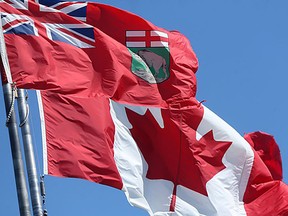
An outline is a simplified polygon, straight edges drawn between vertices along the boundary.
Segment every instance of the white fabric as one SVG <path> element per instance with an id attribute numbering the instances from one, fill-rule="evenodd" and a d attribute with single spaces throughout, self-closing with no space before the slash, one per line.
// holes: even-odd
<path id="1" fill-rule="evenodd" d="M 38 106 L 40 118 L 41 133 L 42 137 L 42 144 L 43 162 L 43 174 L 49 175 L 48 174 L 48 167 L 47 150 L 46 133 L 46 129 L 44 113 L 43 105 L 42 101 L 41 92 L 40 90 L 36 90 L 37 98 L 38 102 Z"/>

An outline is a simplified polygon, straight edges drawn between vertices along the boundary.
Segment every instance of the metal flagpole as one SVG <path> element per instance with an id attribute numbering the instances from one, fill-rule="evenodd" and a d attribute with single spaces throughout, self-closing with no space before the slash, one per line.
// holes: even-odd
<path id="1" fill-rule="evenodd" d="M 21 149 L 18 132 L 18 127 L 16 117 L 14 110 L 14 106 L 16 91 L 16 87 L 15 89 L 14 85 L 12 90 L 11 85 L 12 84 L 8 83 L 3 85 L 3 91 L 7 116 L 6 124 L 8 128 L 10 140 L 10 144 L 12 153 L 14 172 L 16 184 L 17 193 L 19 209 L 21 216 L 31 216 L 30 205 L 28 197 L 28 192 L 26 182 L 22 157 L 21 153 Z"/>
<path id="2" fill-rule="evenodd" d="M 23 143 L 25 156 L 26 166 L 30 191 L 30 195 L 32 204 L 33 214 L 35 216 L 42 216 L 43 214 L 42 203 L 40 192 L 40 188 L 38 179 L 36 166 L 33 146 L 31 133 L 29 121 L 28 117 L 29 115 L 29 107 L 27 101 L 28 94 L 25 95 L 25 90 L 23 89 L 18 89 L 17 92 L 18 92 L 18 96 L 17 100 L 18 104 L 18 109 L 20 121 L 20 125 L 22 134 Z"/>

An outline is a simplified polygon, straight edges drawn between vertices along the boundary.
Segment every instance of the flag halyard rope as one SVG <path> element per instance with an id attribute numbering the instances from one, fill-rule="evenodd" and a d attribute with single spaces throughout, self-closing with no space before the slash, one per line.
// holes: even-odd
<path id="1" fill-rule="evenodd" d="M 17 88 L 15 83 L 13 83 L 11 84 L 12 88 L 12 99 L 9 110 L 6 120 L 6 126 L 7 128 L 10 121 L 14 108 L 15 103 L 15 99 L 17 96 Z"/>

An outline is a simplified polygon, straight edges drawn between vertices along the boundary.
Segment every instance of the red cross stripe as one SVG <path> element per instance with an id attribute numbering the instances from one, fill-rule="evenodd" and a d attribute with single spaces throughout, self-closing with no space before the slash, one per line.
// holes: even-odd
<path id="1" fill-rule="evenodd" d="M 152 30 L 153 31 L 146 31 L 142 30 L 144 31 L 126 31 L 126 46 L 129 47 L 168 47 L 168 34 L 164 32 Z"/>

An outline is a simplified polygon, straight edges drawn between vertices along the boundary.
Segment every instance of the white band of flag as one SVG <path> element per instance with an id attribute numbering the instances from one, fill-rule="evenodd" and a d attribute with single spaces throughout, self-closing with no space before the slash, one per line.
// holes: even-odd
<path id="1" fill-rule="evenodd" d="M 151 43 L 151 47 L 168 47 L 168 42 L 158 41 L 152 41 Z"/>
<path id="2" fill-rule="evenodd" d="M 126 31 L 126 37 L 145 37 L 146 35 L 146 31 Z"/>
<path id="3" fill-rule="evenodd" d="M 146 47 L 146 43 L 143 41 L 141 42 L 126 42 L 126 46 L 129 47 Z"/>
<path id="4" fill-rule="evenodd" d="M 46 130 L 45 119 L 43 105 L 42 101 L 41 92 L 40 90 L 36 90 L 37 99 L 38 103 L 39 112 L 40 116 L 40 120 L 41 130 L 42 137 L 43 159 L 43 174 L 48 174 L 48 162 L 47 153 Z"/>
<path id="5" fill-rule="evenodd" d="M 150 32 L 151 36 L 159 36 L 164 38 L 168 38 L 168 34 L 167 33 L 155 30 Z"/>

